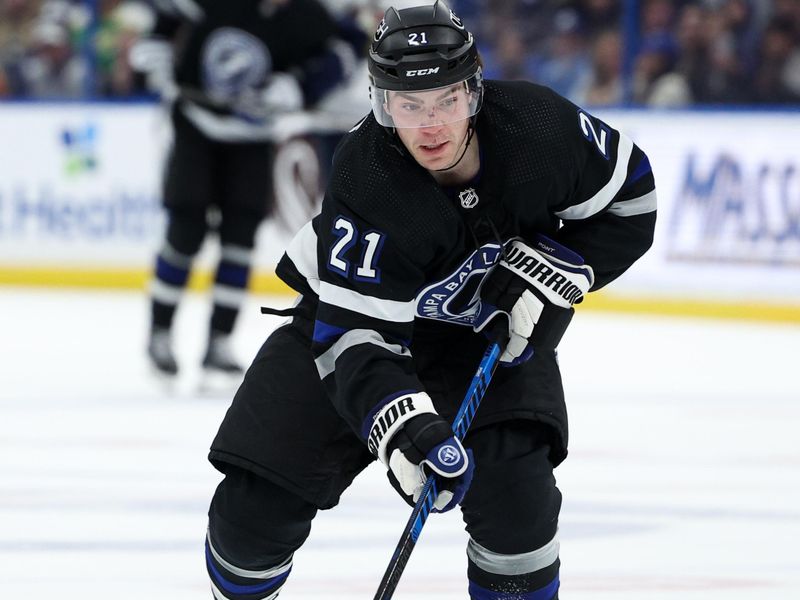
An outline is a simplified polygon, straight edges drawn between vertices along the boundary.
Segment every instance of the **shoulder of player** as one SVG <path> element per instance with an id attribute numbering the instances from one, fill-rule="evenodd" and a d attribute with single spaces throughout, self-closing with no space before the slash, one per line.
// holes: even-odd
<path id="1" fill-rule="evenodd" d="M 563 125 L 574 128 L 580 108 L 550 88 L 527 81 L 509 81 L 487 80 L 484 106 L 487 112 L 501 125 L 507 125 L 509 130 L 521 135 L 530 134 L 539 136 L 554 133 L 560 133 Z"/>

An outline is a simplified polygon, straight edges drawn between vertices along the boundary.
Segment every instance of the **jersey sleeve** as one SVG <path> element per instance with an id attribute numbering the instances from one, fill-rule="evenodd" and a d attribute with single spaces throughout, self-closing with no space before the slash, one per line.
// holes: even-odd
<path id="1" fill-rule="evenodd" d="M 310 57 L 294 67 L 292 71 L 300 83 L 307 105 L 313 106 L 336 87 L 353 76 L 358 68 L 359 57 L 363 52 L 363 48 L 367 38 L 364 32 L 354 20 L 348 17 L 334 18 L 322 4 L 313 0 L 308 0 L 307 5 L 303 7 L 307 27 L 313 34 L 312 39 L 320 40 L 321 44 Z"/>
<path id="2" fill-rule="evenodd" d="M 317 260 L 319 301 L 314 328 L 312 348 L 319 374 L 337 411 L 363 439 L 367 439 L 372 414 L 402 394 L 423 391 L 409 350 L 415 314 L 415 294 L 424 281 L 423 271 L 404 251 L 402 244 L 388 229 L 357 214 L 335 198 L 329 190 L 317 221 Z"/>
<path id="3" fill-rule="evenodd" d="M 556 237 L 563 244 L 581 255 L 594 270 L 595 282 L 592 291 L 601 288 L 619 276 L 647 251 L 652 244 L 656 218 L 656 196 L 654 176 L 647 156 L 628 136 L 574 105 L 562 100 L 560 109 L 567 133 L 572 163 L 564 184 L 559 205 L 555 207 L 555 214 L 561 221 L 562 225 Z"/>

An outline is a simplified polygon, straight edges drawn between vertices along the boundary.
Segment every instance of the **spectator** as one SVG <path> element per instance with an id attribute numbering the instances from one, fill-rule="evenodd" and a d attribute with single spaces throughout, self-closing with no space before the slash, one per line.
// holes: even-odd
<path id="1" fill-rule="evenodd" d="M 792 87 L 797 84 L 794 74 L 788 69 L 792 66 L 796 67 L 798 59 L 798 49 L 795 43 L 795 33 L 793 23 L 787 19 L 780 17 L 776 17 L 768 25 L 764 33 L 761 43 L 758 66 L 753 85 L 753 101 L 757 103 L 779 104 L 800 103 L 800 90 Z"/>
<path id="2" fill-rule="evenodd" d="M 510 24 L 504 30 L 503 34 L 495 41 L 495 45 L 481 50 L 481 55 L 484 65 L 484 76 L 491 79 L 519 80 L 521 79 L 532 80 L 535 68 L 534 58 L 527 52 L 526 42 L 520 29 Z"/>
<path id="3" fill-rule="evenodd" d="M 621 21 L 622 9 L 620 0 L 578 0 L 578 3 L 573 3 L 578 12 L 584 27 L 585 34 L 589 37 L 589 41 L 593 40 L 604 32 L 610 29 L 619 29 Z"/>
<path id="4" fill-rule="evenodd" d="M 96 37 L 96 51 L 98 71 L 97 91 L 100 95 L 112 97 L 121 97 L 144 94 L 148 92 L 141 75 L 132 68 L 129 59 L 131 48 L 140 37 L 153 26 L 155 15 L 149 7 L 141 2 L 126 0 L 115 0 L 104 4 Z"/>
<path id="5" fill-rule="evenodd" d="M 678 55 L 678 46 L 670 33 L 663 31 L 659 33 L 654 33 L 645 38 L 643 42 L 635 63 L 633 86 L 633 99 L 636 104 L 662 108 L 671 107 L 681 107 L 689 105 L 692 101 L 691 92 L 685 78 L 674 70 Z"/>
<path id="6" fill-rule="evenodd" d="M 601 106 L 620 105 L 623 100 L 623 91 L 621 67 L 622 63 L 622 46 L 621 37 L 618 31 L 610 29 L 600 33 L 593 44 L 592 55 L 592 70 L 589 82 L 585 89 L 573 97 L 576 103 L 591 106 Z"/>
<path id="7" fill-rule="evenodd" d="M 31 49 L 20 62 L 20 87 L 18 95 L 42 98 L 79 98 L 85 94 L 85 84 L 88 73 L 88 66 L 84 57 L 74 52 L 70 37 L 70 32 L 65 24 L 48 20 L 39 20 L 31 32 Z"/>
<path id="8" fill-rule="evenodd" d="M 555 14 L 553 25 L 554 34 L 549 41 L 544 57 L 537 69 L 534 81 L 551 88 L 560 94 L 573 99 L 579 91 L 589 85 L 589 79 L 591 75 L 591 64 L 588 54 L 585 40 L 577 12 L 571 9 L 563 9 Z"/>
<path id="9" fill-rule="evenodd" d="M 31 34 L 35 21 L 40 9 L 39 2 L 31 0 L 0 0 L 0 96 L 20 96 L 23 85 L 21 70 L 21 64 L 31 43 Z"/>
<path id="10" fill-rule="evenodd" d="M 677 10 L 676 3 L 671 0 L 645 0 L 642 7 L 640 17 L 640 33 L 643 38 L 656 35 L 670 33 L 673 29 Z"/>

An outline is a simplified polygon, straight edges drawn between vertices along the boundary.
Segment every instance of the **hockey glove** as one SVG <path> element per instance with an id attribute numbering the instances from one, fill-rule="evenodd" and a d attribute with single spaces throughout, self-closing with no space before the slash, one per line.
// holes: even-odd
<path id="1" fill-rule="evenodd" d="M 234 113 L 254 121 L 265 121 L 281 114 L 303 110 L 304 100 L 303 92 L 296 77 L 288 73 L 277 72 L 272 74 L 266 86 L 258 88 L 250 88 L 242 92 L 234 104 Z"/>
<path id="2" fill-rule="evenodd" d="M 480 293 L 480 307 L 473 326 L 476 332 L 484 331 L 500 315 L 506 316 L 508 342 L 499 360 L 503 366 L 514 366 L 528 360 L 536 349 L 552 350 L 557 347 L 574 313 L 573 304 L 580 302 L 594 283 L 594 273 L 579 255 L 544 236 L 537 235 L 531 247 L 519 240 L 511 242 L 505 255 L 484 281 Z"/>
<path id="3" fill-rule="evenodd" d="M 160 94 L 165 101 L 172 101 L 177 95 L 177 87 L 173 75 L 173 47 L 170 41 L 160 37 L 143 37 L 134 43 L 130 50 L 129 61 L 134 70 L 144 73 L 147 87 L 150 91 Z"/>
<path id="4" fill-rule="evenodd" d="M 451 427 L 436 413 L 429 396 L 423 392 L 405 395 L 393 400 L 381 408 L 373 420 L 369 435 L 369 448 L 389 469 L 388 475 L 392 484 L 411 505 L 417 501 L 429 474 L 434 472 L 437 476 L 438 495 L 434 503 L 434 512 L 447 512 L 460 503 L 469 487 L 474 469 L 471 451 L 465 449 L 459 440 L 454 437 Z"/>

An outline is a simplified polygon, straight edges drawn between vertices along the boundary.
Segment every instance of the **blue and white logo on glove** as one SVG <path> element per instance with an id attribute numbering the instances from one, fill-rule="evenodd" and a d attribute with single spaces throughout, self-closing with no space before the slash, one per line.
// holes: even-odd
<path id="1" fill-rule="evenodd" d="M 426 468 L 441 476 L 439 483 L 439 493 L 434 503 L 434 512 L 446 512 L 460 503 L 469 487 L 474 470 L 474 463 L 471 450 L 466 450 L 455 437 L 451 437 L 431 449 L 423 462 L 419 465 L 410 462 L 400 450 L 394 450 L 389 459 L 389 465 L 403 491 L 417 501 L 427 478 Z"/>
<path id="2" fill-rule="evenodd" d="M 460 475 L 466 470 L 465 457 L 465 451 L 462 445 L 454 438 L 450 438 L 432 449 L 428 454 L 424 463 L 429 465 L 431 469 L 439 474 L 449 477 L 455 477 Z"/>

